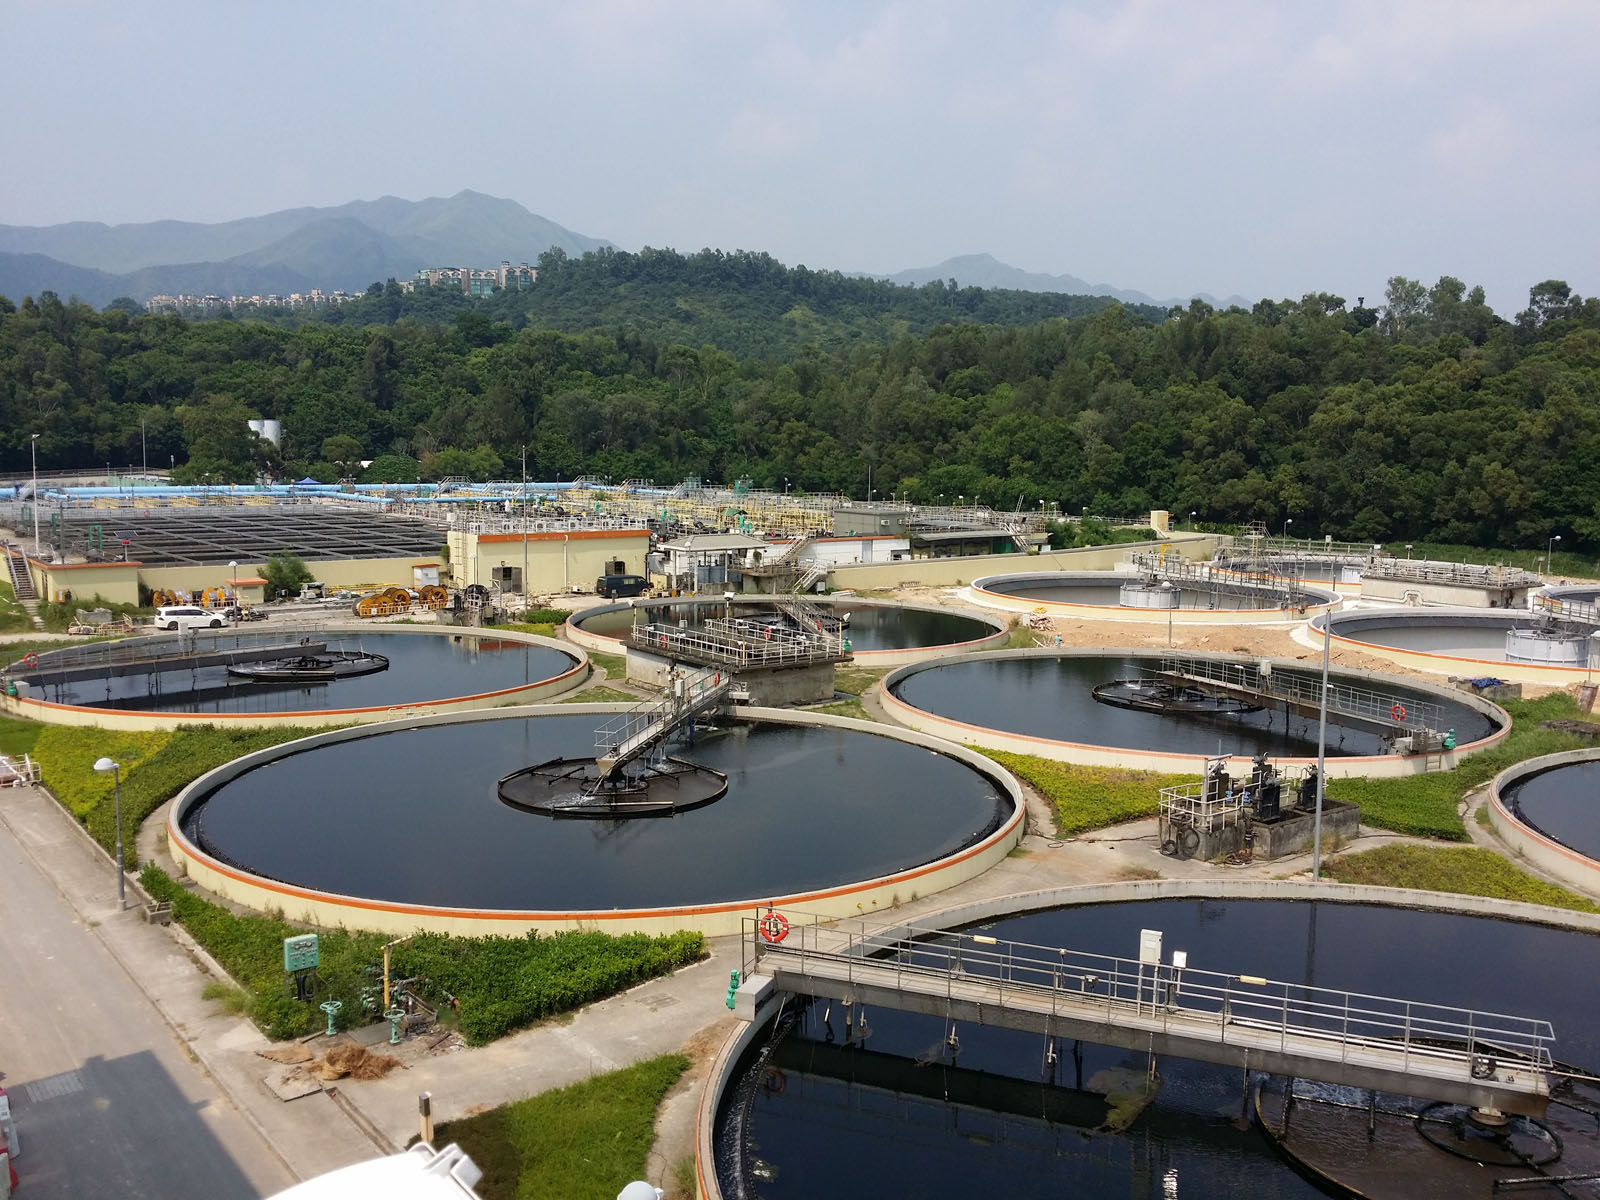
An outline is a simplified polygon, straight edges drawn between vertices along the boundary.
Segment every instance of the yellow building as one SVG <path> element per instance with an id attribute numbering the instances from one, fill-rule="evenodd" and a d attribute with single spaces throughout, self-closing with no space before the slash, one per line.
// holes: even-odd
<path id="1" fill-rule="evenodd" d="M 600 575 L 611 573 L 644 574 L 649 547 L 649 531 L 641 528 L 482 534 L 452 530 L 448 535 L 451 583 L 458 588 L 476 584 L 499 587 L 502 591 L 551 594 L 576 590 L 591 591 Z"/>

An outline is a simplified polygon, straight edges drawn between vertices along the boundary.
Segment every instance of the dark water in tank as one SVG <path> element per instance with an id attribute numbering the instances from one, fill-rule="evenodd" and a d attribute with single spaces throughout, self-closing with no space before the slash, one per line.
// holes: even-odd
<path id="1" fill-rule="evenodd" d="M 324 890 L 387 900 L 458 907 L 576 910 L 688 905 L 778 895 L 866 879 L 919 865 L 981 840 L 1009 811 L 1009 802 L 986 776 L 954 759 L 886 737 L 828 728 L 745 724 L 675 752 L 728 775 L 728 794 L 710 805 L 671 816 L 615 821 L 552 818 L 507 807 L 496 795 L 496 780 L 523 766 L 558 757 L 593 756 L 598 717 L 576 715 L 470 722 L 377 734 L 311 749 L 265 764 L 218 788 L 187 815 L 184 831 L 212 854 L 274 879 Z"/>
<path id="2" fill-rule="evenodd" d="M 1107 585 L 1091 583 L 1079 585 L 1041 580 L 1036 582 L 996 583 L 985 584 L 985 590 L 1034 601 L 1122 608 L 1119 583 Z M 1212 592 L 1194 585 L 1179 586 L 1181 610 L 1275 609 L 1282 606 L 1277 596 L 1267 595 L 1259 597 L 1221 592 Z M 1144 610 L 1139 606 L 1128 606 L 1130 610 Z M 1134 582 L 1137 578 L 1129 575 L 1128 582 Z"/>
<path id="3" fill-rule="evenodd" d="M 851 613 L 847 634 L 853 650 L 870 651 L 938 646 L 979 639 L 997 631 L 984 621 L 958 613 L 899 608 L 891 606 L 862 606 L 822 605 L 824 612 Z M 585 630 L 604 636 L 621 637 L 627 635 L 634 616 L 627 610 L 584 618 L 580 623 Z M 721 617 L 725 607 L 719 603 L 709 603 L 697 606 L 668 609 L 654 619 L 672 621 L 687 619 L 697 623 L 706 617 Z M 770 607 L 734 604 L 733 613 L 769 613 Z"/>
<path id="4" fill-rule="evenodd" d="M 973 657 L 919 671 L 900 681 L 892 690 L 904 702 L 938 715 L 988 728 L 1076 743 L 1177 753 L 1315 756 L 1317 743 L 1317 719 L 1270 710 L 1234 716 L 1163 715 L 1115 708 L 1095 702 L 1090 691 L 1095 685 L 1121 678 L 1139 678 L 1142 669 L 1155 669 L 1159 661 L 1107 656 L 996 659 Z M 1369 729 L 1340 725 L 1329 715 L 1328 754 L 1371 755 L 1385 752 L 1380 736 Z M 1487 718 L 1464 704 L 1442 701 L 1444 723 L 1464 743 L 1488 735 L 1493 729 Z M 1439 702 L 1434 696 L 1384 684 L 1382 690 L 1413 701 Z M 1307 672 L 1320 687 L 1320 672 Z"/>
<path id="5" fill-rule="evenodd" d="M 1591 761 L 1556 766 L 1518 782 L 1505 792 L 1503 799 L 1523 821 L 1545 835 L 1590 858 L 1600 860 L 1600 762 Z"/>
<path id="6" fill-rule="evenodd" d="M 1080 1067 L 1063 1044 L 1050 1088 L 1041 1036 L 963 1024 L 957 1028 L 959 1051 L 952 1057 L 943 1020 L 883 1009 L 866 1012 L 869 1037 L 852 1050 L 843 1049 L 842 1008 L 818 1002 L 808 1007 L 774 1060 L 783 1080 L 764 1071 L 748 1079 L 751 1157 L 744 1162 L 759 1173 L 754 1193 L 766 1200 L 870 1200 L 888 1196 L 1160 1198 L 1169 1179 L 1183 1200 L 1298 1200 L 1323 1195 L 1282 1162 L 1255 1128 L 1237 1129 L 1243 1086 L 1241 1071 L 1169 1058 L 1158 1062 L 1163 1087 L 1155 1101 L 1124 1134 L 1087 1131 L 1104 1117 L 1104 1103 L 1078 1088 L 1104 1071 L 1142 1078 L 1148 1060 L 1140 1053 L 1085 1044 Z M 1600 1031 L 1593 1019 L 1593 982 L 1600 977 L 1600 937 L 1466 916 L 1321 902 L 1174 900 L 1080 907 L 1006 919 L 981 927 L 994 937 L 1134 957 L 1141 927 L 1164 931 L 1164 954 L 1186 949 L 1191 966 L 1550 1020 L 1555 1028 L 1555 1058 L 1590 1068 L 1600 1065 Z M 725 1102 L 718 1124 L 718 1169 L 725 1196 L 735 1196 L 739 1167 Z M 962 1098 L 982 1093 L 1001 1103 L 954 1103 L 945 1093 Z M 1053 1123 L 1032 1119 L 1047 1110 L 1057 1115 Z"/>
<path id="7" fill-rule="evenodd" d="M 525 686 L 558 676 L 576 665 L 574 657 L 553 648 L 491 638 L 365 633 L 228 635 L 217 644 L 228 649 L 237 644 L 281 645 L 309 638 L 332 649 L 357 650 L 388 656 L 390 667 L 378 673 L 322 683 L 288 685 L 250 682 L 229 677 L 224 666 L 159 674 L 156 678 L 140 675 L 81 681 L 40 689 L 46 700 L 97 707 L 195 713 L 283 712 L 397 706 Z"/>

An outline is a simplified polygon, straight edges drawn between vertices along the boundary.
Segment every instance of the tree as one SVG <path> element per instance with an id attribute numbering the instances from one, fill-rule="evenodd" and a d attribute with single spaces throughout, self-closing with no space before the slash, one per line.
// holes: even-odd
<path id="1" fill-rule="evenodd" d="M 311 581 L 314 577 L 302 559 L 288 552 L 281 552 L 269 557 L 262 568 L 263 577 L 267 580 L 267 595 L 269 599 L 280 598 L 298 593 L 304 583 Z"/>
<path id="2" fill-rule="evenodd" d="M 419 481 L 421 473 L 421 465 L 418 460 L 407 455 L 387 454 L 376 458 L 360 476 L 360 483 L 415 483 Z"/>
<path id="3" fill-rule="evenodd" d="M 351 474 L 360 461 L 362 454 L 362 444 L 355 438 L 345 434 L 335 434 L 324 439 L 321 448 L 322 459 L 339 467 L 343 474 Z"/>

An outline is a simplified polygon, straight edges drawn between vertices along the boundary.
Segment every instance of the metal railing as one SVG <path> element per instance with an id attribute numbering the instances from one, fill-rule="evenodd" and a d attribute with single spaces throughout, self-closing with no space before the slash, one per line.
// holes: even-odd
<path id="1" fill-rule="evenodd" d="M 728 672 L 707 670 L 671 679 L 660 696 L 639 706 L 597 729 L 595 742 L 598 758 L 608 767 L 615 767 L 637 757 L 668 738 L 677 729 L 700 713 L 721 703 L 732 683 L 732 677 Z"/>
<path id="2" fill-rule="evenodd" d="M 1169 679 L 1175 676 L 1188 682 L 1213 684 L 1257 697 L 1300 705 L 1319 706 L 1322 696 L 1321 678 L 1275 670 L 1265 674 L 1254 664 L 1207 659 L 1162 658 L 1155 679 Z M 1376 691 L 1330 680 L 1327 700 L 1330 715 L 1362 719 L 1372 723 L 1413 732 L 1438 731 L 1442 729 L 1442 706 L 1412 697 Z"/>
<path id="3" fill-rule="evenodd" d="M 681 656 L 731 668 L 785 666 L 831 661 L 845 656 L 845 650 L 808 638 L 778 637 L 768 640 L 743 636 L 716 623 L 686 628 L 658 623 L 636 626 L 629 635 L 629 645 L 644 651 Z"/>
<path id="4" fill-rule="evenodd" d="M 1225 1042 L 1234 1028 L 1276 1033 L 1280 1050 L 1344 1063 L 1354 1053 L 1376 1050 L 1399 1056 L 1401 1071 L 1426 1063 L 1459 1065 L 1465 1075 L 1481 1070 L 1483 1056 L 1541 1071 L 1552 1068 L 1553 1026 L 1546 1020 L 1124 958 L 916 926 L 873 931 L 864 923 L 785 912 L 785 938 L 775 943 L 762 934 L 762 912 L 743 919 L 742 979 L 768 963 L 795 974 L 887 986 L 908 994 L 955 996 L 957 988 L 978 983 L 992 989 L 991 1004 L 1050 1004 L 1049 1012 L 1103 1020 L 1107 1024 L 1151 1024 Z"/>
<path id="5" fill-rule="evenodd" d="M 1545 613 L 1562 620 L 1594 626 L 1600 626 L 1600 607 L 1591 602 L 1565 599 L 1543 595 L 1534 595 L 1533 600 L 1533 610 Z"/>
<path id="6" fill-rule="evenodd" d="M 1214 595 L 1251 599 L 1260 605 L 1262 600 L 1271 600 L 1278 608 L 1304 610 L 1314 598 L 1288 576 L 1265 576 L 1255 583 L 1239 581 L 1235 572 L 1210 563 L 1189 560 L 1177 555 L 1151 552 L 1132 552 L 1126 560 L 1140 573 Z"/>
<path id="7" fill-rule="evenodd" d="M 1386 557 L 1374 561 L 1363 570 L 1366 576 L 1385 580 L 1483 588 L 1529 588 L 1538 586 L 1542 581 L 1539 576 L 1517 567 L 1406 559 Z"/>
<path id="8" fill-rule="evenodd" d="M 288 648 L 287 640 L 268 632 L 234 633 L 199 631 L 180 632 L 71 646 L 37 653 L 37 667 L 21 669 L 21 660 L 12 662 L 7 669 L 14 674 L 47 675 L 53 672 L 89 668 L 101 669 L 182 664 L 181 659 L 198 654 L 212 654 L 232 650 L 252 650 L 272 647 L 281 642 Z"/>

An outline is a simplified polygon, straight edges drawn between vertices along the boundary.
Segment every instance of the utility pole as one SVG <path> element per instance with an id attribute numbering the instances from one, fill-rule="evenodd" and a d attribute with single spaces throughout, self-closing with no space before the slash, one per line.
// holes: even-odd
<path id="1" fill-rule="evenodd" d="M 522 477 L 522 533 L 524 556 L 523 571 L 524 619 L 531 605 L 531 592 L 528 574 L 529 566 L 528 543 L 527 484 L 526 447 L 525 443 L 521 447 Z"/>
<path id="2" fill-rule="evenodd" d="M 37 443 L 40 433 L 32 433 L 30 437 L 30 447 L 32 459 L 32 497 L 34 536 L 34 555 L 37 559 L 41 552 L 39 528 L 39 497 L 37 485 Z"/>

